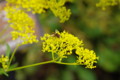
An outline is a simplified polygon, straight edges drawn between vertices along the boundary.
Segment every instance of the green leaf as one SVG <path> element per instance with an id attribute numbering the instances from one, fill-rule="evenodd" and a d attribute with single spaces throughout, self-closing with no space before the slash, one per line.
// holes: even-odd
<path id="1" fill-rule="evenodd" d="M 101 47 L 98 53 L 99 53 L 100 60 L 99 58 L 98 63 L 98 65 L 105 70 L 109 72 L 113 72 L 117 70 L 118 68 L 119 70 L 119 62 L 120 64 L 119 57 L 120 57 L 119 53 L 116 52 L 111 49 L 107 48 L 108 47 L 101 46 Z"/>
<path id="2" fill-rule="evenodd" d="M 18 63 L 14 63 L 16 64 L 12 64 L 9 68 L 10 69 L 16 68 L 18 65 Z"/>
<path id="3" fill-rule="evenodd" d="M 76 72 L 79 74 L 79 78 L 82 80 L 97 80 L 96 77 L 96 76 L 93 71 L 85 68 L 79 67 Z M 86 78 L 86 76 L 87 76 L 87 77 Z"/>
<path id="4" fill-rule="evenodd" d="M 6 45 L 6 56 L 8 56 L 9 58 L 11 51 L 11 49 L 9 45 L 7 43 Z"/>
<path id="5" fill-rule="evenodd" d="M 8 77 L 9 76 L 7 72 L 4 72 L 3 74 Z"/>
<path id="6" fill-rule="evenodd" d="M 62 80 L 73 80 L 74 78 L 72 72 L 69 70 L 65 70 L 62 75 L 63 75 L 62 78 Z"/>
<path id="7" fill-rule="evenodd" d="M 8 77 L 9 75 L 8 76 L 7 72 L 5 72 L 3 68 L 0 68 L 0 75 L 2 75 L 2 74 Z"/>
<path id="8" fill-rule="evenodd" d="M 0 74 L 3 74 L 4 71 L 3 68 L 0 68 Z"/>

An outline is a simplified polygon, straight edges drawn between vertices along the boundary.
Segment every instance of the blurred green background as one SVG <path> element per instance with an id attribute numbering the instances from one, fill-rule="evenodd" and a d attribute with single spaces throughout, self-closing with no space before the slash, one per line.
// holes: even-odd
<path id="1" fill-rule="evenodd" d="M 72 14 L 69 20 L 64 23 L 59 23 L 59 19 L 55 17 L 51 11 L 47 11 L 47 13 L 38 15 L 36 15 L 40 23 L 40 29 L 42 29 L 42 34 L 47 33 L 54 33 L 55 30 L 64 31 L 64 30 L 78 37 L 84 42 L 86 48 L 94 50 L 99 58 L 97 65 L 97 68 L 93 69 L 87 69 L 82 66 L 70 66 L 55 64 L 48 64 L 40 66 L 19 70 L 15 72 L 15 76 L 16 80 L 120 80 L 120 31 L 120 9 L 119 5 L 115 6 L 109 7 L 104 11 L 100 8 L 96 7 L 96 3 L 100 0 L 74 0 L 76 1 L 72 3 L 66 2 L 65 6 L 71 9 Z M 50 59 L 50 58 L 49 54 L 43 53 L 42 52 L 40 46 L 42 45 L 38 44 L 34 44 L 29 46 L 23 50 L 18 52 L 16 55 L 16 60 L 19 62 L 19 66 L 23 65 L 32 64 L 38 62 L 46 61 Z M 72 58 L 68 60 L 73 62 L 74 58 L 75 57 L 71 57 Z"/>

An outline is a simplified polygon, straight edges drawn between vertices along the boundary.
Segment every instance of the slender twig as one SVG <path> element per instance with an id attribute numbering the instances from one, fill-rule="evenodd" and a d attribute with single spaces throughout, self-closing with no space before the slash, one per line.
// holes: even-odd
<path id="1" fill-rule="evenodd" d="M 80 64 L 74 63 L 68 63 L 58 62 L 54 62 L 58 64 L 69 65 L 78 65 Z"/>
<path id="2" fill-rule="evenodd" d="M 52 59 L 55 60 L 53 51 L 52 54 Z"/>
<path id="3" fill-rule="evenodd" d="M 32 64 L 33 65 L 28 65 L 24 66 L 11 69 L 9 69 L 5 72 L 8 72 L 18 70 L 31 67 L 41 65 L 50 63 L 54 63 L 66 65 L 79 65 L 76 63 L 69 63 L 57 62 L 53 60 L 49 61 L 43 62 Z"/>
<path id="4" fill-rule="evenodd" d="M 18 70 L 30 67 L 41 65 L 50 63 L 54 63 L 54 61 L 52 60 L 50 61 L 43 62 L 32 64 L 33 65 L 28 65 L 24 66 L 11 69 L 8 69 L 7 72 Z"/>
<path id="5" fill-rule="evenodd" d="M 10 60 L 8 64 L 8 68 L 9 67 L 12 61 L 15 54 L 17 50 L 20 45 L 17 45 L 14 50 L 11 56 Z"/>

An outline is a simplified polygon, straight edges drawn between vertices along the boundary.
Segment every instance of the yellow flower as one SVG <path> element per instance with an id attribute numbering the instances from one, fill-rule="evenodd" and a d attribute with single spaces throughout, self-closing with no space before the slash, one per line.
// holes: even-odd
<path id="1" fill-rule="evenodd" d="M 12 32 L 11 32 L 13 40 L 20 38 L 20 39 L 22 42 L 22 44 L 26 44 L 36 42 L 38 42 L 38 40 L 37 40 L 35 35 L 33 34 L 35 33 L 34 29 L 33 29 L 35 25 L 33 20 L 31 20 L 33 19 L 29 17 L 27 13 L 26 13 L 22 10 L 18 8 L 10 7 L 6 7 L 7 14 L 7 18 L 10 19 L 8 21 L 10 25 L 11 28 L 12 26 L 13 30 Z"/>
<path id="2" fill-rule="evenodd" d="M 72 35 L 66 32 L 65 31 L 61 33 L 57 31 L 56 33 L 52 35 L 46 34 L 45 33 L 44 37 L 41 37 L 41 39 L 43 42 L 43 52 L 48 51 L 46 52 L 51 52 L 56 54 L 60 57 L 58 58 L 62 58 L 66 56 L 67 55 L 71 55 L 72 54 L 72 50 L 78 47 L 78 46 L 82 46 L 83 45 L 82 42 L 83 41 L 81 41 L 76 37 L 75 37 Z"/>
<path id="3" fill-rule="evenodd" d="M 103 10 L 106 10 L 106 7 L 110 6 L 114 6 L 119 4 L 120 2 L 120 0 L 100 0 L 100 2 L 95 5 L 98 7 L 102 7 Z"/>
<path id="4" fill-rule="evenodd" d="M 97 61 L 98 57 L 96 57 L 96 55 L 94 51 L 92 50 L 85 49 L 82 47 L 78 47 L 76 50 L 76 55 L 77 53 L 78 57 L 77 63 L 81 65 L 85 65 L 87 69 L 88 68 L 92 68 L 90 69 L 95 68 L 97 67 L 95 65 L 94 67 L 94 63 L 97 63 L 96 59 Z"/>
<path id="5" fill-rule="evenodd" d="M 8 0 L 6 1 L 10 4 L 12 4 L 18 7 L 21 7 L 27 10 L 28 11 L 32 11 L 34 13 L 42 13 L 46 11 L 44 10 L 48 8 L 47 3 L 48 0 Z"/>
<path id="6" fill-rule="evenodd" d="M 4 70 L 8 69 L 8 64 L 7 64 L 9 60 L 8 57 L 9 56 L 4 56 L 3 54 L 0 58 L 0 63 L 1 63 Z"/>
<path id="7" fill-rule="evenodd" d="M 70 9 L 66 9 L 66 7 L 64 7 L 64 5 L 66 1 L 67 0 L 59 0 L 57 3 L 57 0 L 50 0 L 49 2 L 48 0 L 48 5 L 50 9 L 54 14 L 55 16 L 60 18 L 60 22 L 62 23 L 68 20 L 71 14 L 71 13 Z"/>
<path id="8" fill-rule="evenodd" d="M 66 9 L 66 6 L 65 8 L 64 4 L 69 1 L 70 2 L 72 2 L 72 0 L 7 0 L 8 4 L 11 4 L 15 6 L 20 7 L 27 11 L 32 11 L 32 13 L 42 13 L 46 12 L 47 9 L 49 9 L 53 12 L 55 16 L 60 18 L 60 21 L 61 23 L 67 21 L 69 18 L 71 14 L 71 13 L 70 9 Z"/>
<path id="9" fill-rule="evenodd" d="M 59 59 L 59 61 L 62 61 L 63 58 L 67 58 L 67 56 L 72 55 L 74 49 L 76 51 L 74 52 L 78 55 L 75 57 L 79 58 L 76 60 L 76 63 L 82 65 L 86 65 L 86 68 L 94 68 L 97 66 L 92 65 L 98 61 L 95 61 L 99 58 L 95 56 L 97 55 L 94 53 L 94 51 L 86 49 L 83 48 L 83 44 L 82 40 L 80 40 L 76 37 L 71 34 L 68 33 L 64 31 L 60 33 L 61 32 L 57 31 L 52 35 L 46 34 L 42 37 L 41 38 L 42 42 L 43 40 L 43 52 L 51 52 L 51 53 L 56 55 L 56 59 Z"/>
<path id="10" fill-rule="evenodd" d="M 20 38 L 20 39 L 22 42 L 22 44 L 26 44 L 36 42 L 38 42 L 38 39 L 37 41 L 35 34 L 34 36 L 35 31 L 33 29 L 35 25 L 33 20 L 30 18 L 26 12 L 27 11 L 32 11 L 32 13 L 43 13 L 48 9 L 50 9 L 55 15 L 55 16 L 60 18 L 60 22 L 64 22 L 69 19 L 69 18 L 71 14 L 70 10 L 68 9 L 67 11 L 66 7 L 64 7 L 65 2 L 70 1 L 68 0 L 7 0 L 8 3 L 6 8 L 5 9 L 7 13 L 7 18 L 9 19 L 8 21 L 10 25 L 11 28 L 12 26 L 13 30 L 12 32 L 11 32 L 13 40 L 15 40 L 19 38 Z M 13 6 L 11 7 L 8 6 Z"/>

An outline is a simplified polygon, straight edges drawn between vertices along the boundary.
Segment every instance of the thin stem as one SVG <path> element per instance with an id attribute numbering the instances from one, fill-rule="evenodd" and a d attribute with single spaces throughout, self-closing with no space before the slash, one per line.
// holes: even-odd
<path id="1" fill-rule="evenodd" d="M 55 60 L 53 51 L 52 54 L 52 59 Z"/>
<path id="2" fill-rule="evenodd" d="M 57 62 L 53 60 L 49 61 L 43 62 L 32 64 L 33 65 L 28 65 L 24 66 L 11 69 L 9 69 L 5 72 L 8 72 L 18 70 L 31 67 L 41 65 L 50 63 L 54 63 L 66 65 L 79 65 L 75 63 L 69 63 Z"/>
<path id="3" fill-rule="evenodd" d="M 17 50 L 20 45 L 17 45 L 12 54 L 10 60 L 8 64 L 8 68 L 9 67 L 12 61 L 15 54 Z"/>
<path id="4" fill-rule="evenodd" d="M 74 63 L 68 63 L 58 62 L 54 62 L 58 64 L 69 65 L 78 65 L 80 64 Z"/>
<path id="5" fill-rule="evenodd" d="M 50 61 L 43 62 L 32 64 L 33 65 L 28 65 L 24 66 L 11 69 L 8 69 L 7 72 L 18 70 L 30 67 L 41 65 L 50 63 L 54 63 L 54 61 L 52 60 Z"/>

